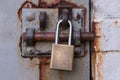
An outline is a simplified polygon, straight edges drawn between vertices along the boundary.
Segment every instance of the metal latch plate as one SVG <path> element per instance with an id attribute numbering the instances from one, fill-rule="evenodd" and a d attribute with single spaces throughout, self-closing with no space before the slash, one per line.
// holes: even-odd
<path id="1" fill-rule="evenodd" d="M 35 28 L 36 30 L 36 31 L 40 32 L 39 29 L 40 31 L 39 27 L 40 23 L 39 22 L 39 13 L 43 11 L 46 12 L 48 17 L 46 27 L 47 25 L 47 30 L 46 28 L 45 32 L 55 32 L 56 22 L 57 24 L 59 12 L 58 8 L 44 9 L 45 8 L 33 9 L 24 8 L 22 11 L 22 33 L 25 33 L 27 27 L 28 28 Z M 80 30 L 81 28 L 82 32 L 86 31 L 84 30 L 85 24 L 84 26 L 85 22 L 85 10 L 82 8 L 72 8 L 72 15 L 73 19 L 72 17 L 73 30 L 73 34 L 80 36 L 79 28 Z M 43 56 L 45 55 L 43 54 L 47 54 L 47 56 L 50 56 L 51 54 L 51 46 L 52 42 L 46 42 L 42 41 L 44 42 L 37 42 L 35 43 L 35 47 L 34 47 L 35 49 L 40 51 Z M 79 58 L 79 56 L 83 56 L 85 55 L 84 52 L 85 46 L 81 44 L 79 39 L 75 39 L 74 37 L 75 44 L 78 46 L 75 47 L 75 51 L 77 51 L 76 53 Z M 25 57 L 40 57 L 41 55 L 34 54 L 30 54 L 26 52 L 27 49 L 25 41 L 22 40 L 22 56 Z M 32 15 L 36 17 L 32 20 L 31 21 L 26 18 L 28 14 L 29 14 L 32 13 L 34 14 Z"/>

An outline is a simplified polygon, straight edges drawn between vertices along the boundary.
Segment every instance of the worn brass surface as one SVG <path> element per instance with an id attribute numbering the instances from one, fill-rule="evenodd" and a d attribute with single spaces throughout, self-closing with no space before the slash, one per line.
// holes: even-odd
<path id="1" fill-rule="evenodd" d="M 67 70 L 71 71 L 72 70 L 73 62 L 74 48 L 74 46 L 65 45 L 61 44 L 53 44 L 52 47 L 51 63 L 50 66 L 51 69 L 63 70 Z"/>

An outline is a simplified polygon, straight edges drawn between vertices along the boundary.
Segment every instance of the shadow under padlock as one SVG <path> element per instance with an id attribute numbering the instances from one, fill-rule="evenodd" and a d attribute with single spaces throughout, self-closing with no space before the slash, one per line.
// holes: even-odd
<path id="1" fill-rule="evenodd" d="M 71 45 L 72 33 L 72 24 L 70 20 L 68 20 L 69 26 L 69 34 L 68 41 L 68 45 L 66 44 L 58 44 L 59 40 L 58 36 L 59 38 L 59 34 L 60 24 L 61 24 L 63 20 L 59 20 L 57 24 L 55 38 L 55 44 L 52 44 L 51 60 L 50 65 L 50 69 L 61 70 L 66 70 L 71 71 L 73 67 L 73 63 L 74 51 L 74 47 L 75 46 Z"/>

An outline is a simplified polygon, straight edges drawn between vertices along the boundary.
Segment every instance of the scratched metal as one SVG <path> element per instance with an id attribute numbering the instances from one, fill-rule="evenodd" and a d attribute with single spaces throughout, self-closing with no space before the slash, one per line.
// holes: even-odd
<path id="1" fill-rule="evenodd" d="M 1 0 L 0 3 L 0 80 L 39 80 L 39 61 L 38 59 L 34 59 L 30 60 L 31 59 L 25 59 L 21 57 L 20 49 L 19 46 L 21 31 L 21 23 L 18 17 L 17 12 L 19 8 L 21 5 L 25 0 Z"/>
<path id="2" fill-rule="evenodd" d="M 92 0 L 93 2 L 92 11 L 94 30 L 96 34 L 96 39 L 94 43 L 94 46 L 95 52 L 93 52 L 92 59 L 93 59 L 92 62 L 93 76 L 94 80 L 118 80 L 120 79 L 119 74 L 120 74 L 120 70 L 119 65 L 120 65 L 118 61 L 120 61 L 120 41 L 120 34 L 120 12 L 119 14 L 120 5 L 119 7 L 120 0 Z"/>

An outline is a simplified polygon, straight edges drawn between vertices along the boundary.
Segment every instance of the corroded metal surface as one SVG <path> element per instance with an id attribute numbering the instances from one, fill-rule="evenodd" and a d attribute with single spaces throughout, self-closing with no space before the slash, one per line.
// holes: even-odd
<path id="1" fill-rule="evenodd" d="M 55 32 L 36 32 L 34 36 L 34 41 L 39 42 L 37 41 L 51 42 L 55 41 Z M 95 34 L 92 32 L 81 32 L 79 33 L 75 34 L 77 35 L 71 36 L 76 38 L 80 41 L 94 41 L 95 37 Z M 68 41 L 67 38 L 68 40 L 68 35 L 66 34 L 60 34 L 59 37 L 60 37 L 60 41 Z M 22 36 L 23 40 L 26 40 L 26 33 L 23 33 Z M 79 37 L 79 35 L 80 35 L 80 36 Z"/>

